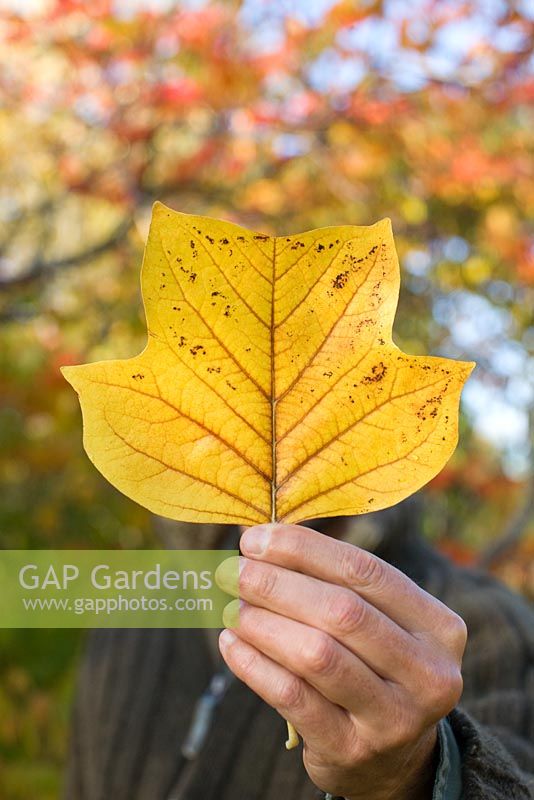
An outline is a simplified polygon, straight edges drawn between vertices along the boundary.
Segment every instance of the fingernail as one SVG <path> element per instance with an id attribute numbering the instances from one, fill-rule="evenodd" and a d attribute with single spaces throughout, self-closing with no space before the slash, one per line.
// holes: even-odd
<path id="1" fill-rule="evenodd" d="M 222 649 L 226 649 L 228 647 L 236 641 L 237 637 L 231 630 L 225 629 L 221 633 L 219 637 L 219 643 Z"/>
<path id="2" fill-rule="evenodd" d="M 215 581 L 219 588 L 231 595 L 235 596 L 239 596 L 239 575 L 240 559 L 237 555 L 223 560 L 217 568 L 214 575 Z"/>
<path id="3" fill-rule="evenodd" d="M 259 525 L 245 531 L 240 540 L 240 545 L 243 552 L 255 555 L 261 555 L 268 547 L 271 536 L 271 527 L 268 525 Z"/>
<path id="4" fill-rule="evenodd" d="M 229 602 L 223 609 L 222 616 L 223 625 L 227 628 L 235 628 L 239 626 L 239 616 L 242 605 L 242 600 L 236 599 Z"/>

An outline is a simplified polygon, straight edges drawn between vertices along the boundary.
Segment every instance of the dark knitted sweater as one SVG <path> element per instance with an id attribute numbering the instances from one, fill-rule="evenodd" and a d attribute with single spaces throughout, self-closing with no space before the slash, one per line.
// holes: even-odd
<path id="1" fill-rule="evenodd" d="M 213 670 L 212 658 L 202 630 L 100 630 L 91 635 L 81 673 L 73 717 L 73 726 L 65 796 L 67 800 L 248 800 L 311 800 L 322 796 L 308 778 L 298 752 L 284 750 L 285 722 L 241 682 L 233 682 L 217 710 L 211 731 L 197 760 L 188 763 L 181 754 L 181 746 L 199 696 L 209 683 Z M 463 670 L 465 688 L 460 705 L 448 716 L 459 744 L 462 761 L 462 798 L 469 800 L 524 800 L 534 797 L 534 611 L 527 603 L 487 575 L 458 568 L 430 548 L 416 534 L 387 541 L 375 551 L 461 615 L 468 625 L 469 637 Z"/>

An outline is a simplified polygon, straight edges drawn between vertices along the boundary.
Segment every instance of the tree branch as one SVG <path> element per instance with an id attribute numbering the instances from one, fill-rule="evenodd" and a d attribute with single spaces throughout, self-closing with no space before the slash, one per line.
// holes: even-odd
<path id="1" fill-rule="evenodd" d="M 73 255 L 49 261 L 35 260 L 23 274 L 7 278 L 0 277 L 0 290 L 25 286 L 60 269 L 76 266 L 80 265 L 104 253 L 110 248 L 118 244 L 125 239 L 134 222 L 129 218 L 122 221 L 106 239 L 88 249 Z"/>

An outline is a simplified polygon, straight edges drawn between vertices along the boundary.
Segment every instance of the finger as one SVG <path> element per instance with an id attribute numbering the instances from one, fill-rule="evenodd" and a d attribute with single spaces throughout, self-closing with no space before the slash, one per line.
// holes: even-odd
<path id="1" fill-rule="evenodd" d="M 450 619 L 451 612 L 445 605 L 419 587 L 399 570 L 373 554 L 346 542 L 339 541 L 311 529 L 295 525 L 286 525 L 273 523 L 249 528 L 241 537 L 240 546 L 243 553 L 250 558 L 265 561 L 304 573 L 327 582 L 337 584 L 354 591 L 406 630 L 413 632 L 435 631 L 440 622 Z"/>
<path id="2" fill-rule="evenodd" d="M 225 625 L 238 618 L 238 637 L 247 642 L 276 662 L 304 679 L 330 701 L 348 710 L 360 719 L 373 718 L 379 715 L 383 717 L 392 706 L 393 696 L 392 686 L 379 678 L 367 665 L 328 634 L 315 628 L 236 599 L 225 608 L 224 617 Z"/>
<path id="3" fill-rule="evenodd" d="M 273 564 L 240 557 L 239 596 L 245 601 L 326 632 L 360 658 L 380 677 L 399 683 L 411 674 L 414 660 L 422 646 L 417 640 L 353 591 Z M 234 578 L 234 586 L 226 585 L 223 579 L 226 571 L 218 567 L 216 579 L 220 587 L 236 596 L 235 575 L 237 571 L 229 566 L 228 571 Z"/>
<path id="4" fill-rule="evenodd" d="M 345 711 L 331 703 L 302 679 L 269 658 L 248 643 L 243 641 L 232 631 L 226 629 L 221 634 L 219 641 L 222 656 L 232 672 L 293 725 L 308 745 L 317 752 L 332 755 L 338 753 L 345 741 L 351 741 L 354 736 L 353 724 Z"/>

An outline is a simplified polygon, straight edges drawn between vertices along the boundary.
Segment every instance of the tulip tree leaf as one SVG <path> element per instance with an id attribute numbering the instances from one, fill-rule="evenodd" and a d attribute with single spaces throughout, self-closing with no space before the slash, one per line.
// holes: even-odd
<path id="1" fill-rule="evenodd" d="M 148 329 L 148 344 L 136 357 L 63 368 L 64 375 L 79 394 L 84 418 L 84 447 L 102 475 L 126 495 L 158 514 L 185 521 L 251 524 L 274 520 L 295 522 L 318 517 L 358 514 L 391 506 L 419 489 L 441 470 L 457 445 L 459 393 L 474 364 L 440 358 L 405 355 L 392 341 L 392 327 L 399 291 L 399 268 L 389 219 L 367 227 L 343 226 L 318 229 L 297 235 L 269 237 L 214 218 L 178 213 L 159 203 L 155 204 L 142 270 L 142 286 Z"/>

